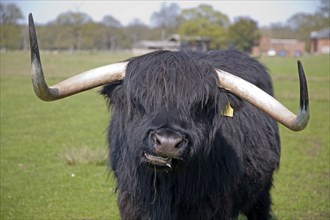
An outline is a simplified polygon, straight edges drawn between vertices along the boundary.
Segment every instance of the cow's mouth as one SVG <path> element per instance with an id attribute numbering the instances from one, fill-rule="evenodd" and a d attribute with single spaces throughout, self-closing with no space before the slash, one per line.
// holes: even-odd
<path id="1" fill-rule="evenodd" d="M 172 166 L 173 158 L 158 156 L 154 155 L 144 152 L 144 156 L 147 162 L 151 165 L 158 168 L 163 168 L 172 169 Z"/>

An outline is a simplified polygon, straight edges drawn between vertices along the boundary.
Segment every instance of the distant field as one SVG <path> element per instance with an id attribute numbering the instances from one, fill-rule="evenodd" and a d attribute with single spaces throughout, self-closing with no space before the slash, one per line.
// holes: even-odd
<path id="1" fill-rule="evenodd" d="M 120 219 L 116 200 L 115 185 L 112 175 L 108 171 L 105 158 L 107 149 L 106 130 L 110 115 L 107 109 L 106 102 L 96 89 L 59 101 L 48 103 L 38 100 L 34 95 L 29 74 L 30 70 L 29 52 L 1 52 L 1 97 L 0 104 L 1 134 L 1 202 L 0 219 L 108 219 L 115 220 Z M 325 56 L 301 57 L 307 76 L 310 94 L 311 119 L 307 129 L 299 133 L 293 132 L 281 126 L 282 152 L 280 170 L 276 173 L 273 191 L 273 211 L 277 219 L 296 219 L 309 220 L 330 219 L 329 126 L 329 57 Z M 91 68 L 128 58 L 130 54 L 83 53 L 77 54 L 60 54 L 42 53 L 42 60 L 45 73 L 50 84 L 55 83 L 67 77 Z M 269 69 L 274 82 L 276 97 L 294 111 L 298 109 L 299 93 L 296 58 L 260 58 Z"/>

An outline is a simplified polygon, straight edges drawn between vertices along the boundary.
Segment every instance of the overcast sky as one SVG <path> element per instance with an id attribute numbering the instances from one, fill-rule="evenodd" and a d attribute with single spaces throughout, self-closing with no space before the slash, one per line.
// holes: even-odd
<path id="1" fill-rule="evenodd" d="M 22 11 L 25 18 L 24 23 L 27 23 L 27 15 L 32 12 L 36 23 L 40 24 L 44 24 L 55 19 L 60 13 L 70 11 L 77 11 L 86 13 L 96 22 L 100 22 L 105 15 L 111 15 L 120 21 L 123 25 L 127 25 L 136 18 L 140 19 L 145 24 L 150 25 L 151 15 L 155 12 L 160 10 L 161 6 L 164 2 L 167 4 L 174 3 L 178 4 L 181 9 L 194 8 L 203 3 L 204 4 L 212 5 L 214 9 L 220 11 L 228 16 L 232 22 L 237 16 L 248 16 L 257 21 L 260 27 L 274 23 L 283 23 L 294 14 L 298 12 L 314 13 L 319 6 L 319 0 L 228 0 L 206 1 L 146 1 L 127 1 L 123 0 L 112 1 L 108 0 L 96 1 L 66 1 L 62 0 L 56 1 L 43 1 L 39 0 L 35 1 L 23 0 L 18 1 L 14 0 L 1 0 L 7 3 L 12 2 L 17 4 Z"/>

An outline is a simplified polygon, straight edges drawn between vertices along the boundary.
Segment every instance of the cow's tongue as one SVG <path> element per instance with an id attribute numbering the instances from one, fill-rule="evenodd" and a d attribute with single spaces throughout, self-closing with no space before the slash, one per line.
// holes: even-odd
<path id="1" fill-rule="evenodd" d="M 162 157 L 153 155 L 146 153 L 144 153 L 144 155 L 148 161 L 150 163 L 154 165 L 161 166 L 166 166 L 170 168 L 171 168 L 171 164 L 172 160 L 171 158 Z"/>

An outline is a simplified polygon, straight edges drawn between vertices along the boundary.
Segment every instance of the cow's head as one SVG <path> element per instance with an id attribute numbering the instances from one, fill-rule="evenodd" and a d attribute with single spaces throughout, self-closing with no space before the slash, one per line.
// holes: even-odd
<path id="1" fill-rule="evenodd" d="M 207 142 L 213 140 L 207 137 L 213 134 L 212 130 L 225 110 L 228 100 L 227 93 L 220 92 L 216 71 L 208 64 L 197 60 L 183 52 L 158 51 L 129 60 L 125 73 L 125 80 L 110 84 L 103 88 L 102 93 L 108 97 L 112 108 L 112 123 L 116 125 L 115 132 L 121 132 L 121 136 L 125 136 L 126 143 L 134 155 L 140 155 L 141 161 L 162 168 L 172 168 L 179 163 L 194 155 L 201 150 L 206 150 Z"/>
<path id="2" fill-rule="evenodd" d="M 214 121 L 226 107 L 226 98 L 218 98 L 227 93 L 220 93 L 220 88 L 250 103 L 290 129 L 296 131 L 304 129 L 308 122 L 309 117 L 307 83 L 301 63 L 298 60 L 298 66 L 300 82 L 300 108 L 298 114 L 294 114 L 271 96 L 250 83 L 229 73 L 193 59 L 181 52 L 157 52 L 123 62 L 109 65 L 90 70 L 68 79 L 53 86 L 48 87 L 44 79 L 40 58 L 36 34 L 32 16 L 30 13 L 29 20 L 29 27 L 32 69 L 32 81 L 36 95 L 42 100 L 49 101 L 60 99 L 89 89 L 104 85 L 103 94 L 107 95 L 114 107 L 114 116 L 120 116 L 120 121 L 118 129 L 125 129 L 127 141 L 143 147 L 143 151 L 139 152 L 145 162 L 162 167 L 170 167 L 175 163 L 185 159 L 195 151 L 200 143 L 194 143 L 198 140 L 204 140 L 203 136 L 208 135 Z"/>

